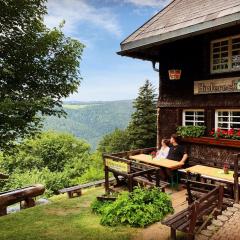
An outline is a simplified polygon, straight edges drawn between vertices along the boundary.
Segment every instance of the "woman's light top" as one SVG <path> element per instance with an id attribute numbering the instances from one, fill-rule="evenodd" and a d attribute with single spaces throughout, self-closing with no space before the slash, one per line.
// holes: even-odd
<path id="1" fill-rule="evenodd" d="M 168 147 L 164 147 L 166 148 L 161 147 L 161 149 L 157 151 L 156 158 L 156 159 L 167 158 L 169 151 L 170 148 Z"/>

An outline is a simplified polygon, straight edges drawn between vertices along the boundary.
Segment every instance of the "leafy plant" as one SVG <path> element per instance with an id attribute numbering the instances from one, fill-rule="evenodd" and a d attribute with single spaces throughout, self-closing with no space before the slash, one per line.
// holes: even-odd
<path id="1" fill-rule="evenodd" d="M 177 129 L 177 134 L 178 134 L 183 137 L 199 137 L 204 136 L 206 128 L 206 126 L 179 126 Z"/>
<path id="2" fill-rule="evenodd" d="M 96 199 L 92 202 L 91 207 L 92 211 L 97 214 L 103 214 L 104 211 L 106 207 L 110 205 L 113 202 L 111 201 L 101 201 L 97 199 Z"/>
<path id="3" fill-rule="evenodd" d="M 168 213 L 172 213 L 173 211 L 171 200 L 169 196 L 165 193 L 161 192 L 158 188 L 148 189 L 144 189 L 137 187 L 132 193 L 124 192 L 120 194 L 116 201 L 109 203 L 103 204 L 95 202 L 92 206 L 95 212 L 102 214 L 101 223 L 103 225 L 113 226 L 120 225 L 129 225 L 133 227 L 144 227 L 155 222 L 162 220 Z"/>
<path id="4" fill-rule="evenodd" d="M 22 172 L 18 171 L 18 170 L 13 173 L 7 181 L 6 180 L 2 187 L 1 191 L 5 191 L 20 188 L 39 183 L 39 184 L 43 184 L 45 187 L 45 191 L 44 196 L 49 197 L 53 195 L 58 193 L 58 190 L 69 186 L 69 179 L 66 173 L 56 172 L 50 172 L 50 170 L 46 168 L 41 171 L 40 171 L 36 169 L 29 171 Z"/>

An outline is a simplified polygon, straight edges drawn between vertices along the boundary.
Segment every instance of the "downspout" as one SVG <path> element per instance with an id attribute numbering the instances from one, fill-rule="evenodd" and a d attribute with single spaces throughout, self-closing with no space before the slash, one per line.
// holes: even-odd
<path id="1" fill-rule="evenodd" d="M 157 143 L 156 145 L 157 149 L 160 149 L 161 145 L 160 138 L 160 109 L 161 108 L 157 107 Z M 154 71 L 159 73 L 159 96 L 158 101 L 162 99 L 162 84 L 160 76 L 160 62 L 159 64 L 159 68 L 156 68 L 156 62 L 154 61 L 152 61 L 152 66 Z"/>

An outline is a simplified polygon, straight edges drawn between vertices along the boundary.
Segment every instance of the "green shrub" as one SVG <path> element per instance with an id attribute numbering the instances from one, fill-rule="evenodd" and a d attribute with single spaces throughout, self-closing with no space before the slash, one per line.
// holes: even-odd
<path id="1" fill-rule="evenodd" d="M 110 153 L 117 152 L 126 151 L 130 150 L 130 144 L 128 138 L 128 134 L 127 130 L 115 129 L 114 131 L 110 133 L 103 136 L 98 145 L 97 149 L 98 151 L 103 153 L 104 152 Z"/>
<path id="2" fill-rule="evenodd" d="M 125 225 L 129 225 L 133 227 L 143 227 L 161 220 L 169 213 L 173 212 L 172 204 L 170 198 L 167 194 L 162 192 L 156 188 L 150 189 L 135 188 L 132 193 L 125 192 L 121 193 L 115 202 L 105 204 L 97 203 L 93 203 L 94 211 L 102 214 L 101 223 L 102 225 L 115 226 L 120 224 Z"/>
<path id="3" fill-rule="evenodd" d="M 64 168 L 73 169 L 74 167 L 77 171 L 77 175 L 82 174 L 88 166 L 88 162 L 90 155 L 90 146 L 85 141 L 78 139 L 71 134 L 52 132 L 42 132 L 37 138 L 24 140 L 23 142 L 17 145 L 13 151 L 8 153 L 4 155 L 3 161 L 0 161 L 0 167 L 4 168 L 10 173 L 16 171 L 16 169 L 23 171 L 35 169 L 41 170 L 47 167 L 50 171 L 55 172 L 60 172 L 64 171 Z"/>
<path id="4" fill-rule="evenodd" d="M 91 207 L 92 211 L 97 214 L 103 214 L 104 211 L 106 207 L 110 205 L 111 203 L 112 205 L 112 201 L 101 201 L 96 199 L 92 202 Z"/>
<path id="5" fill-rule="evenodd" d="M 206 126 L 179 126 L 177 129 L 177 134 L 178 134 L 183 137 L 199 137 L 204 136 L 206 128 Z"/>
<path id="6" fill-rule="evenodd" d="M 79 184 L 86 183 L 94 181 L 103 179 L 104 177 L 104 169 L 102 155 L 100 152 L 96 152 L 92 154 L 88 162 L 89 168 L 87 168 L 83 174 L 78 174 L 78 176 L 70 177 L 71 179 L 71 185 L 75 185 Z M 69 176 L 69 171 L 67 171 L 68 173 Z"/>

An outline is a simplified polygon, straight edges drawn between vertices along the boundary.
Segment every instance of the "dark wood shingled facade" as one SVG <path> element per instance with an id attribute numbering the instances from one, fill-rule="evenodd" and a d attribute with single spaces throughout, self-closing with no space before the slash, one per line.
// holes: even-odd
<path id="1" fill-rule="evenodd" d="M 159 75 L 158 128 L 158 139 L 169 136 L 176 131 L 176 127 L 180 125 L 201 124 L 207 126 L 206 134 L 214 128 L 222 128 L 226 129 L 233 128 L 240 129 L 240 0 L 174 0 L 166 7 L 121 43 L 121 51 L 117 54 L 159 63 Z M 240 153 L 240 140 L 236 141 L 211 141 L 211 139 L 200 139 L 186 143 L 191 151 L 192 157 L 203 160 L 212 159 L 219 161 L 231 160 L 231 153 Z M 170 81 L 168 71 L 172 69 L 179 69 L 182 71 L 180 80 Z"/>

